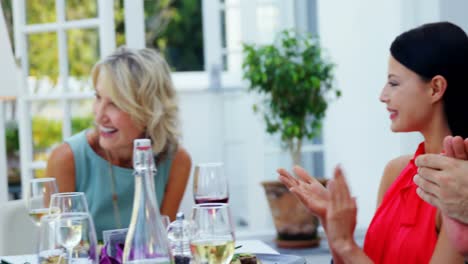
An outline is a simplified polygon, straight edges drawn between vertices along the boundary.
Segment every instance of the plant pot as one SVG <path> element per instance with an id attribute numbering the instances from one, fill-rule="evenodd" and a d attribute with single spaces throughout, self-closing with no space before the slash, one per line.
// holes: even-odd
<path id="1" fill-rule="evenodd" d="M 285 185 L 278 181 L 269 181 L 265 182 L 262 182 L 271 211 L 277 233 L 276 243 L 278 247 L 285 248 L 300 248 L 317 247 L 320 243 L 320 238 L 318 235 L 317 229 L 319 225 L 319 219 L 308 210 L 293 193 L 291 193 Z"/>

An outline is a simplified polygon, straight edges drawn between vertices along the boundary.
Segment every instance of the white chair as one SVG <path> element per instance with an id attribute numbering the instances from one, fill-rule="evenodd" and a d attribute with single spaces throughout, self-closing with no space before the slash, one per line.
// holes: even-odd
<path id="1" fill-rule="evenodd" d="M 16 200 L 12 201 L 4 202 L 0 204 L 1 211 L 0 216 L 0 256 L 28 254 L 35 254 L 38 234 L 38 230 L 28 215 L 24 200 Z"/>

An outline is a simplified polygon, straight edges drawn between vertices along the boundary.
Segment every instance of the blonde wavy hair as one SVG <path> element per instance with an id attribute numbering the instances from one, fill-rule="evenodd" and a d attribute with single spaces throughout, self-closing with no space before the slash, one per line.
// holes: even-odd
<path id="1" fill-rule="evenodd" d="M 153 148 L 154 153 L 158 154 L 158 160 L 173 154 L 177 149 L 180 136 L 179 126 L 178 107 L 175 89 L 171 78 L 169 66 L 163 57 L 157 52 L 151 49 L 141 49 L 137 50 L 120 47 L 112 54 L 97 63 L 92 70 L 92 80 L 95 87 L 100 73 L 103 70 L 113 85 L 109 89 L 110 96 L 115 105 L 123 111 L 129 114 L 132 119 L 138 124 L 145 128 L 146 136 L 152 140 Z"/>

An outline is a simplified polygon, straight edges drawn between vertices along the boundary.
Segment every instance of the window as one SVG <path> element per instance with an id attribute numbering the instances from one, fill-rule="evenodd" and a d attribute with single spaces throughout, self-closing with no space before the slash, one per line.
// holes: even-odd
<path id="1" fill-rule="evenodd" d="M 117 46 L 124 45 L 134 48 L 150 47 L 160 50 L 168 60 L 174 71 L 173 78 L 187 113 L 182 119 L 186 121 L 183 126 L 196 130 L 185 133 L 184 141 L 191 141 L 195 145 L 200 144 L 199 152 L 191 152 L 193 157 L 206 157 L 205 152 L 212 147 L 216 150 L 218 161 L 224 161 L 227 174 L 230 179 L 234 220 L 241 229 L 251 230 L 272 229 L 272 220 L 264 216 L 270 214 L 260 182 L 267 179 L 276 179 L 275 170 L 278 166 L 290 167 L 288 154 L 281 150 L 278 139 L 264 134 L 260 116 L 252 114 L 251 107 L 255 96 L 245 93 L 241 79 L 242 42 L 265 44 L 273 42 L 275 33 L 284 28 L 289 28 L 297 24 L 294 14 L 297 1 L 265 0 L 199 0 L 163 1 L 139 0 L 60 0 L 34 1 L 18 0 L 13 2 L 16 53 L 21 59 L 25 88 L 21 93 L 18 109 L 21 143 L 21 169 L 23 182 L 34 176 L 39 177 L 44 175 L 45 162 L 52 147 L 71 135 L 91 125 L 93 92 L 89 79 L 90 68 L 99 58 L 108 54 Z M 320 141 L 312 141 L 303 147 L 304 166 L 315 175 L 323 176 L 323 150 Z M 198 120 L 202 116 L 213 137 L 206 141 L 199 139 L 201 129 Z M 189 93 L 185 90 L 207 91 L 221 87 L 231 93 Z M 246 124 L 255 134 L 245 129 Z M 126 32 L 126 26 L 133 29 Z"/>
<path id="2" fill-rule="evenodd" d="M 21 145 L 21 169 L 23 182 L 32 177 L 44 177 L 45 164 L 51 149 L 75 132 L 91 126 L 92 122 L 91 108 L 92 88 L 89 81 L 89 75 L 92 67 L 103 54 L 107 54 L 115 48 L 115 33 L 113 29 L 113 0 L 55 0 L 33 1 L 18 0 L 12 1 L 15 25 L 15 53 L 21 60 L 24 87 L 18 102 L 18 120 L 20 129 Z"/>
<path id="3" fill-rule="evenodd" d="M 144 0 L 145 26 L 145 39 L 146 47 L 154 48 L 163 53 L 168 62 L 172 67 L 174 71 L 180 72 L 191 71 L 204 71 L 204 65 L 203 37 L 202 18 L 202 0 L 196 0 L 162 1 Z"/>

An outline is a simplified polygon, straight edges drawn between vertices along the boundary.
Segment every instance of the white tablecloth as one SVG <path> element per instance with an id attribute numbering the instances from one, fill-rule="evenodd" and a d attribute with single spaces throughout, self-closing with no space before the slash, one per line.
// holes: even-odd
<path id="1" fill-rule="evenodd" d="M 35 255 L 20 255 L 16 256 L 9 256 L 1 257 L 2 260 L 15 264 L 25 264 L 23 263 L 37 264 L 37 256 Z"/>
<path id="2" fill-rule="evenodd" d="M 260 240 L 238 240 L 240 241 L 236 241 L 236 247 L 241 246 L 241 247 L 235 250 L 235 253 L 250 253 L 275 254 L 279 254 L 279 252 L 278 252 L 265 243 Z"/>

